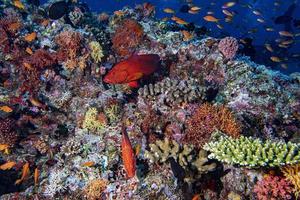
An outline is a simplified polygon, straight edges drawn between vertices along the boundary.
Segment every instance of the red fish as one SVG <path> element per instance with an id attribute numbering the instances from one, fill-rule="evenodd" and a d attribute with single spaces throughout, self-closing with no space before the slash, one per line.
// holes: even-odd
<path id="1" fill-rule="evenodd" d="M 147 54 L 145 55 L 134 55 L 127 59 L 115 65 L 108 73 L 104 78 L 104 82 L 112 84 L 127 84 L 132 87 L 137 86 L 137 80 L 138 80 L 145 76 L 151 75 L 160 65 L 160 58 L 158 55 L 154 54 Z"/>
<path id="2" fill-rule="evenodd" d="M 134 151 L 131 145 L 128 135 L 125 130 L 125 128 L 123 128 L 122 133 L 122 142 L 121 146 L 122 150 L 122 159 L 124 164 L 125 170 L 127 174 L 128 178 L 131 178 L 135 176 L 136 167 L 136 163 Z"/>

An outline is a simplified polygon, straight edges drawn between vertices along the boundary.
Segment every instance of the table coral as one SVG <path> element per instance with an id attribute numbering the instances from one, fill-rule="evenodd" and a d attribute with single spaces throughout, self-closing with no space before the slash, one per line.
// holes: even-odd
<path id="1" fill-rule="evenodd" d="M 291 142 L 286 143 L 281 141 L 275 142 L 268 140 L 264 141 L 250 137 L 241 136 L 240 138 L 234 138 L 223 135 L 221 135 L 216 141 L 212 141 L 204 145 L 204 149 L 210 152 L 209 158 L 214 159 L 230 164 L 235 164 L 251 168 L 258 167 L 269 166 L 271 167 L 297 163 L 300 161 L 300 156 L 299 145 Z"/>

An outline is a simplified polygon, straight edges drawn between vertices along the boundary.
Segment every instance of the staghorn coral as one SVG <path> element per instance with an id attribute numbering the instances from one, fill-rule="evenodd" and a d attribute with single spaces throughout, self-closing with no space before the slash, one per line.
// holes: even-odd
<path id="1" fill-rule="evenodd" d="M 298 199 L 300 192 L 300 164 L 295 164 L 297 165 L 284 166 L 286 167 L 281 168 L 281 170 L 284 175 L 289 182 L 291 182 L 294 187 L 294 191 L 296 198 L 297 199 Z"/>
<path id="2" fill-rule="evenodd" d="M 93 41 L 89 43 L 89 46 L 91 50 L 91 56 L 96 63 L 102 62 L 101 61 L 104 55 L 103 54 L 103 50 L 99 42 L 95 41 Z"/>
<path id="3" fill-rule="evenodd" d="M 300 156 L 299 145 L 290 142 L 286 143 L 281 141 L 279 142 L 273 142 L 269 140 L 264 141 L 250 137 L 241 136 L 240 138 L 234 138 L 224 135 L 220 135 L 218 139 L 205 144 L 203 148 L 211 153 L 208 157 L 212 159 L 216 159 L 222 162 L 230 164 L 236 164 L 250 168 L 257 167 L 268 166 L 272 167 L 296 163 L 300 161 Z M 221 133 L 216 132 L 216 136 Z"/>
<path id="4" fill-rule="evenodd" d="M 97 109 L 94 107 L 90 107 L 92 108 L 89 108 L 85 115 L 84 121 L 83 122 L 82 127 L 89 130 L 93 132 L 100 132 L 104 130 L 106 125 L 106 120 L 99 120 L 98 113 Z M 100 119 L 102 119 L 102 115 L 101 117 Z"/>
<path id="5" fill-rule="evenodd" d="M 197 101 L 201 101 L 204 102 L 206 98 L 206 94 L 207 88 L 200 86 L 196 79 L 180 80 L 166 78 L 161 81 L 154 84 L 146 85 L 138 90 L 139 98 L 138 96 L 140 102 L 143 100 L 151 103 L 157 107 L 157 109 L 161 109 L 166 106 L 171 106 L 178 105 L 182 103 L 189 103 Z"/>
<path id="6" fill-rule="evenodd" d="M 208 141 L 215 130 L 219 130 L 229 135 L 234 137 L 238 137 L 240 133 L 240 127 L 239 123 L 235 120 L 234 116 L 231 111 L 224 106 L 216 106 L 206 103 L 205 103 L 196 108 L 191 117 L 187 121 L 187 128 L 184 140 L 185 144 L 193 144 L 197 147 L 201 147 Z"/>
<path id="7" fill-rule="evenodd" d="M 134 52 L 141 42 L 142 42 L 144 34 L 142 26 L 140 26 L 138 22 L 132 19 L 127 19 L 122 22 L 122 23 L 115 31 L 115 32 L 112 38 L 113 48 L 118 55 L 123 56 L 127 56 Z"/>
<path id="8" fill-rule="evenodd" d="M 239 46 L 237 39 L 236 39 L 232 37 L 226 37 L 222 39 L 221 39 L 218 45 L 218 48 L 220 52 L 224 55 L 226 59 L 233 59 L 235 56 L 238 50 Z"/>
<path id="9" fill-rule="evenodd" d="M 178 143 L 174 140 L 170 140 L 166 138 L 163 140 L 158 140 L 154 143 L 150 145 L 150 151 L 146 151 L 145 154 L 145 158 L 149 159 L 152 163 L 157 162 L 162 163 L 166 162 L 170 158 L 174 158 L 184 169 L 188 169 L 189 165 L 191 165 L 198 170 L 199 173 L 205 173 L 214 170 L 216 166 L 215 163 L 210 164 L 206 164 L 208 163 L 207 154 L 204 150 L 200 150 L 198 154 L 199 155 L 194 155 L 193 152 L 193 147 L 189 145 L 185 145 L 181 148 Z"/>
<path id="10" fill-rule="evenodd" d="M 14 129 L 15 127 L 15 123 L 16 123 L 14 119 L 8 118 L 4 118 L 6 119 L 0 119 L 0 145 L 8 145 L 9 147 L 13 147 L 15 144 L 18 138 L 18 134 L 17 133 Z"/>
<path id="11" fill-rule="evenodd" d="M 277 176 L 270 175 L 266 175 L 262 180 L 258 181 L 254 187 L 254 192 L 256 193 L 258 200 L 287 200 L 292 198 L 292 187 L 290 183 L 281 177 Z"/>
<path id="12" fill-rule="evenodd" d="M 102 179 L 93 179 L 95 180 L 91 180 L 84 189 L 84 193 L 85 197 L 89 200 L 94 200 L 103 199 L 101 198 L 107 186 L 108 182 L 106 180 Z"/>

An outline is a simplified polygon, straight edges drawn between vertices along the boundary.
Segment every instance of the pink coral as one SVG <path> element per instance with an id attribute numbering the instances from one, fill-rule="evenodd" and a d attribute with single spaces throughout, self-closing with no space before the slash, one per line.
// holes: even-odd
<path id="1" fill-rule="evenodd" d="M 232 37 L 226 37 L 222 39 L 221 40 L 218 45 L 218 48 L 221 53 L 228 59 L 233 59 L 235 56 L 238 50 L 239 46 L 237 39 Z"/>
<path id="2" fill-rule="evenodd" d="M 265 177 L 262 180 L 258 181 L 254 187 L 254 192 L 256 193 L 258 200 L 287 200 L 292 198 L 291 193 L 292 195 L 293 189 L 290 183 L 283 178 L 278 176 L 269 175 Z"/>

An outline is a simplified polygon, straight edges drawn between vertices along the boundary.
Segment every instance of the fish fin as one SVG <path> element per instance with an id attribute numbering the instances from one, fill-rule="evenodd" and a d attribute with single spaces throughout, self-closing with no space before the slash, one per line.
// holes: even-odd
<path id="1" fill-rule="evenodd" d="M 139 73 L 135 73 L 133 74 L 128 76 L 127 79 L 128 80 L 133 80 L 134 81 L 139 79 L 143 77 L 144 74 L 141 72 L 137 72 Z"/>
<path id="2" fill-rule="evenodd" d="M 128 86 L 134 88 L 140 87 L 139 86 L 139 85 L 137 81 L 132 81 L 128 83 Z"/>

